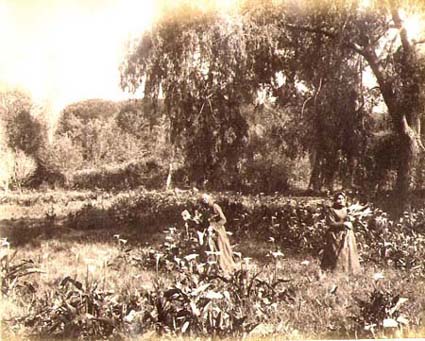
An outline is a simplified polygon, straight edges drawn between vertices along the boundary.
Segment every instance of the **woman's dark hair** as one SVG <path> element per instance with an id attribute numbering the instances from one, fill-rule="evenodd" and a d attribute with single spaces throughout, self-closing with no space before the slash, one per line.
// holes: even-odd
<path id="1" fill-rule="evenodd" d="M 338 191 L 340 192 L 336 192 L 333 197 L 333 201 L 335 202 L 339 196 L 343 196 L 345 200 L 346 198 L 347 200 L 347 198 L 346 194 L 342 191 Z"/>

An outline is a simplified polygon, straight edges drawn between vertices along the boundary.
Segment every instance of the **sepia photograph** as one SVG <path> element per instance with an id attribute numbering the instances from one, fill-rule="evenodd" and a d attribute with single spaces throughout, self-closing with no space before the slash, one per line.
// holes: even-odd
<path id="1" fill-rule="evenodd" d="M 194 340 L 425 340 L 425 134 L 420 127 L 425 123 L 425 0 L 0 0 L 0 339 L 13 341 L 64 340 Z"/>

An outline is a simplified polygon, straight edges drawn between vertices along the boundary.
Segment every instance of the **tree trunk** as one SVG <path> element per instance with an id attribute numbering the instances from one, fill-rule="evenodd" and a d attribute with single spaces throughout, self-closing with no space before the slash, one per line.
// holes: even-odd
<path id="1" fill-rule="evenodd" d="M 395 213 L 399 215 L 403 212 L 410 209 L 410 194 L 413 189 L 416 164 L 417 164 L 419 151 L 418 138 L 413 128 L 409 125 L 405 116 L 403 116 L 400 123 L 400 131 L 399 144 L 400 148 L 399 153 L 399 158 L 396 184 L 394 190 L 394 205 Z M 419 126 L 414 128 L 419 129 Z"/>
<path id="2" fill-rule="evenodd" d="M 170 190 L 171 189 L 172 181 L 173 169 L 173 165 L 171 161 L 169 165 L 169 170 L 166 182 L 166 191 Z"/>
<path id="3" fill-rule="evenodd" d="M 172 179 L 174 170 L 173 165 L 175 158 L 176 150 L 175 146 L 172 151 L 171 159 L 169 165 L 169 170 L 166 182 L 166 191 L 170 190 L 172 186 Z"/>
<path id="4" fill-rule="evenodd" d="M 348 189 L 346 188 L 351 189 L 355 187 L 356 169 L 358 165 L 358 160 L 356 156 L 352 155 L 348 155 L 347 157 L 346 164 L 346 168 L 344 173 L 343 176 L 342 182 L 343 188 Z"/>
<path id="5" fill-rule="evenodd" d="M 321 191 L 323 184 L 322 163 L 321 153 L 315 150 L 311 152 L 309 156 L 312 169 L 308 189 L 314 191 L 312 192 L 318 193 Z"/>
<path id="6" fill-rule="evenodd" d="M 395 12 L 395 22 L 400 29 L 403 48 L 405 53 L 403 67 L 403 72 L 400 76 L 406 85 L 396 93 L 395 86 L 385 71 L 375 52 L 371 49 L 363 50 L 363 54 L 377 79 L 384 101 L 387 105 L 388 111 L 394 122 L 394 129 L 398 135 L 399 139 L 399 147 L 397 151 L 399 160 L 398 164 L 396 185 L 393 193 L 394 213 L 399 214 L 410 207 L 410 202 L 409 198 L 413 183 L 415 165 L 418 159 L 418 148 L 421 144 L 420 139 L 420 129 L 419 110 L 420 105 L 419 96 L 420 91 L 417 71 L 415 69 L 416 62 L 415 56 L 408 41 L 404 30 L 399 22 L 399 19 Z"/>

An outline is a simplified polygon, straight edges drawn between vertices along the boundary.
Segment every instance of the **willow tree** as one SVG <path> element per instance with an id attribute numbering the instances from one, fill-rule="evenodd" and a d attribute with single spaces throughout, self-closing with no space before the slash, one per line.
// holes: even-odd
<path id="1" fill-rule="evenodd" d="M 337 42 L 340 48 L 352 51 L 362 57 L 370 68 L 376 78 L 378 86 L 392 120 L 393 128 L 398 140 L 397 149 L 393 151 L 398 157 L 397 178 L 394 190 L 400 210 L 406 208 L 409 202 L 409 195 L 413 183 L 415 166 L 420 148 L 424 148 L 419 138 L 421 130 L 420 124 L 423 113 L 423 101 L 421 97 L 421 90 L 423 86 L 425 73 L 423 67 L 423 60 L 418 52 L 418 47 L 421 42 L 415 40 L 408 36 L 403 20 L 403 13 L 406 17 L 409 13 L 424 14 L 424 7 L 420 2 L 397 0 L 393 0 L 370 2 L 350 0 L 331 1 L 327 0 L 321 2 L 305 0 L 300 6 L 296 5 L 285 7 L 282 21 L 285 29 L 297 34 L 302 33 L 310 37 L 322 37 Z"/>
<path id="2" fill-rule="evenodd" d="M 165 15 L 150 32 L 146 33 L 128 56 L 122 68 L 122 87 L 132 90 L 142 87 L 146 97 L 154 103 L 163 95 L 171 127 L 171 140 L 174 145 L 181 145 L 186 155 L 186 161 L 192 172 L 192 177 L 201 181 L 231 173 L 236 170 L 238 157 L 247 131 L 245 120 L 240 111 L 241 105 L 253 102 L 259 86 L 273 89 L 276 85 L 276 74 L 282 71 L 292 84 L 300 79 L 309 81 L 315 100 L 320 91 L 325 91 L 327 81 L 327 95 L 310 103 L 317 103 L 310 109 L 318 120 L 308 125 L 318 142 L 333 132 L 319 133 L 330 112 L 326 108 L 338 111 L 335 107 L 351 107 L 350 112 L 340 113 L 350 118 L 358 112 L 358 97 L 346 95 L 343 103 L 329 100 L 334 85 L 342 95 L 347 88 L 356 91 L 356 84 L 361 87 L 360 80 L 347 65 L 358 56 L 376 77 L 378 87 L 392 119 L 393 129 L 397 137 L 397 148 L 392 152 L 398 157 L 397 180 L 394 190 L 401 208 L 406 207 L 414 176 L 414 170 L 419 150 L 422 146 L 420 139 L 420 120 L 423 110 L 421 88 L 424 80 L 423 63 L 418 52 L 418 43 L 409 38 L 403 23 L 402 13 L 414 12 L 423 13 L 423 9 L 416 2 L 405 0 L 370 1 L 356 0 L 335 0 L 271 1 L 245 1 L 238 14 L 226 15 L 215 12 L 205 13 L 188 5 Z M 307 107 L 301 104 L 300 113 Z M 310 49 L 311 55 L 304 53 Z"/>
<path id="3" fill-rule="evenodd" d="M 283 36 L 277 38 L 285 49 L 291 51 L 282 62 L 283 66 L 282 70 L 289 80 L 285 82 L 277 92 L 278 104 L 286 109 L 288 105 L 292 107 L 292 124 L 281 132 L 286 141 L 292 140 L 293 149 L 308 152 L 310 158 L 312 171 L 310 181 L 310 187 L 316 191 L 320 191 L 324 185 L 332 190 L 334 181 L 338 175 L 343 179 L 345 185 L 351 186 L 353 182 L 355 165 L 365 146 L 366 132 L 362 123 L 364 118 L 363 90 L 361 84 L 361 77 L 364 66 L 355 52 L 341 48 L 339 42 L 322 35 L 313 36 L 301 30 L 294 30 L 290 28 L 283 31 Z M 290 13 L 295 10 L 287 7 L 283 13 Z M 288 23 L 281 19 L 281 27 L 285 27 Z M 299 21 L 307 19 L 298 16 Z M 296 95 L 288 96 L 288 92 Z"/>
<path id="4" fill-rule="evenodd" d="M 241 113 L 242 105 L 253 102 L 260 82 L 264 79 L 270 80 L 276 67 L 270 65 L 276 41 L 271 41 L 272 33 L 263 30 L 268 22 L 257 23 L 251 22 L 244 16 L 227 14 L 217 11 L 205 11 L 187 3 L 164 14 L 151 30 L 143 35 L 138 43 L 131 49 L 121 69 L 122 88 L 134 91 L 141 87 L 147 100 L 154 104 L 163 98 L 166 113 L 170 123 L 170 143 L 184 151 L 186 167 L 190 172 L 190 178 L 199 184 L 208 181 L 216 185 L 222 185 L 238 172 L 238 161 L 246 139 L 248 127 L 245 119 Z"/>

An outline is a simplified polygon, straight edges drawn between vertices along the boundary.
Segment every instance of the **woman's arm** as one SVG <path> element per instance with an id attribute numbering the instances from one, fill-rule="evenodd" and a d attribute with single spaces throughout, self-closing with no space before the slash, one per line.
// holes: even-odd
<path id="1" fill-rule="evenodd" d="M 226 224 L 227 220 L 221 208 L 218 204 L 214 204 L 213 206 L 214 214 L 215 212 L 214 221 L 217 223 L 221 225 L 222 225 Z"/>
<path id="2" fill-rule="evenodd" d="M 332 212 L 332 209 L 329 209 L 326 216 L 326 222 L 329 227 L 334 229 L 335 230 L 341 230 L 345 229 L 345 219 L 341 221 L 336 219 L 334 212 Z"/>

